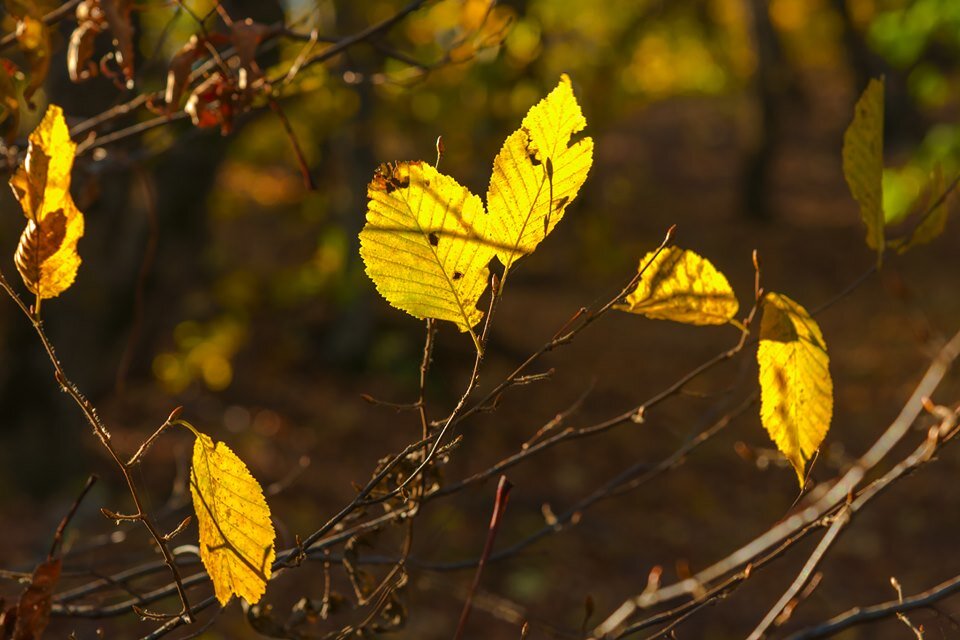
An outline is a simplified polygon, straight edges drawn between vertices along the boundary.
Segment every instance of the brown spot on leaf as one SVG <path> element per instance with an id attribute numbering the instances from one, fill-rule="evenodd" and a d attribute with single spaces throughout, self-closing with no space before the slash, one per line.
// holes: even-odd
<path id="1" fill-rule="evenodd" d="M 435 232 L 430 232 L 428 236 L 429 241 L 432 246 L 436 247 L 439 243 L 439 235 Z"/>
<path id="2" fill-rule="evenodd" d="M 46 215 L 38 225 L 33 219 L 29 220 L 21 238 L 15 254 L 15 262 L 18 269 L 25 282 L 34 291 L 39 284 L 42 276 L 42 266 L 48 260 L 60 249 L 66 234 L 66 226 L 67 220 L 61 208 Z"/>
<path id="3" fill-rule="evenodd" d="M 398 189 L 409 187 L 410 182 L 409 173 L 401 176 L 400 168 L 402 163 L 384 163 L 379 166 L 375 173 L 371 186 L 376 189 L 381 190 L 388 194 Z"/>
<path id="4" fill-rule="evenodd" d="M 462 278 L 464 274 L 458 271 L 455 271 L 453 275 L 453 280 L 458 280 Z"/>

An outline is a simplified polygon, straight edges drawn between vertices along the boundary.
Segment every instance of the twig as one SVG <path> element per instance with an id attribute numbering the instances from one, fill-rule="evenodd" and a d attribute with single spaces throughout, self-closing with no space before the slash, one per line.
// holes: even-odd
<path id="1" fill-rule="evenodd" d="M 73 503 L 69 511 L 60 522 L 56 530 L 52 544 L 48 553 L 48 560 L 54 558 L 62 544 L 62 538 L 65 530 L 75 514 L 81 502 L 98 479 L 96 475 L 90 475 L 80 493 Z"/>
<path id="2" fill-rule="evenodd" d="M 787 640 L 810 640 L 832 636 L 852 627 L 889 618 L 915 610 L 929 607 L 934 603 L 960 592 L 960 574 L 927 590 L 908 598 L 894 600 L 866 607 L 855 607 L 823 623 L 805 628 L 789 636 Z"/>
<path id="3" fill-rule="evenodd" d="M 82 0 L 68 0 L 42 17 L 42 22 L 48 26 L 66 17 Z M 16 42 L 17 36 L 15 31 L 4 35 L 0 40 L 0 49 L 4 48 Z"/>
<path id="4" fill-rule="evenodd" d="M 869 469 L 873 469 L 906 434 L 922 410 L 924 399 L 931 396 L 960 352 L 960 330 L 939 352 L 897 417 L 873 445 L 833 486 L 829 491 L 812 505 L 786 519 L 738 550 L 688 579 L 662 587 L 651 593 L 644 593 L 627 600 L 593 631 L 598 638 L 608 635 L 621 626 L 639 609 L 645 609 L 658 603 L 693 594 L 707 584 L 748 563 L 757 556 L 821 518 L 844 501 L 849 493 L 855 489 Z"/>
<path id="5" fill-rule="evenodd" d="M 843 508 L 834 518 L 830 527 L 806 562 L 794 581 L 777 602 L 768 612 L 760 623 L 749 636 L 747 640 L 759 640 L 764 637 L 766 631 L 780 615 L 784 609 L 800 592 L 811 577 L 818 565 L 850 519 L 850 512 L 849 508 Z"/>
<path id="6" fill-rule="evenodd" d="M 506 476 L 501 474 L 497 489 L 495 503 L 488 529 L 486 540 L 475 572 L 473 581 L 466 596 L 463 609 L 454 636 L 454 640 L 460 640 L 466 627 L 470 612 L 473 598 L 480 581 L 481 575 L 492 550 L 494 541 L 506 508 L 509 495 L 513 485 L 507 480 Z"/>

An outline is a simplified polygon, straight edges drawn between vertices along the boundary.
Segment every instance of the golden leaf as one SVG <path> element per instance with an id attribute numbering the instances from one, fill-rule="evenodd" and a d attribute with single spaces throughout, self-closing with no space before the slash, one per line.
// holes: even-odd
<path id="1" fill-rule="evenodd" d="M 856 104 L 854 118 L 845 133 L 842 155 L 844 176 L 852 195 L 859 204 L 861 217 L 867 229 L 866 242 L 869 247 L 877 251 L 879 265 L 885 247 L 884 236 L 885 219 L 882 204 L 884 85 L 883 79 L 872 79 Z"/>
<path id="2" fill-rule="evenodd" d="M 452 178 L 438 172 L 433 166 L 420 162 L 402 162 L 380 168 L 368 187 L 368 207 L 365 226 L 360 235 L 360 251 L 367 273 L 383 297 L 392 305 L 418 318 L 434 318 L 453 322 L 463 331 L 471 331 L 484 315 L 476 306 L 488 283 L 488 264 L 495 251 L 484 239 L 486 219 L 480 199 Z"/>
<path id="3" fill-rule="evenodd" d="M 767 432 L 796 471 L 799 482 L 803 486 L 806 463 L 820 446 L 830 426 L 833 408 L 833 389 L 826 346 L 820 328 L 803 307 L 785 296 L 771 292 L 764 296 L 758 355 L 761 396 L 761 420 Z"/>
<path id="4" fill-rule="evenodd" d="M 61 108 L 51 104 L 39 125 L 30 135 L 28 152 L 25 162 L 11 178 L 10 184 L 28 220 L 27 226 L 21 237 L 15 257 L 15 262 L 27 288 L 40 300 L 57 296 L 73 283 L 81 261 L 76 249 L 78 240 L 84 233 L 84 219 L 69 193 L 71 172 L 76 145 L 71 141 Z"/>
<path id="5" fill-rule="evenodd" d="M 275 534 L 271 521 L 270 512 L 261 488 L 244 463 L 222 442 L 215 442 L 206 434 L 195 432 L 197 436 L 193 452 L 190 487 L 199 528 L 200 555 L 204 565 L 213 582 L 215 594 L 221 605 L 225 605 L 234 594 L 253 604 L 259 601 L 265 591 L 275 557 L 274 541 Z"/>
<path id="6" fill-rule="evenodd" d="M 507 138 L 495 159 L 487 196 L 490 236 L 498 246 L 497 256 L 508 272 L 515 260 L 534 251 L 538 245 L 563 217 L 566 208 L 576 196 L 585 180 L 592 164 L 593 140 L 587 136 L 571 144 L 571 138 L 586 127 L 586 121 L 573 93 L 569 77 L 563 75 L 557 87 L 546 97 L 528 111 L 520 128 Z"/>
<path id="7" fill-rule="evenodd" d="M 633 313 L 641 314 L 654 319 L 661 319 L 697 325 L 718 325 L 725 324 L 734 318 L 739 308 L 737 299 L 725 276 L 706 259 L 691 251 L 669 246 L 658 253 L 653 250 L 640 260 L 640 270 L 647 266 L 635 290 L 627 296 L 625 304 L 619 304 L 616 308 Z"/>

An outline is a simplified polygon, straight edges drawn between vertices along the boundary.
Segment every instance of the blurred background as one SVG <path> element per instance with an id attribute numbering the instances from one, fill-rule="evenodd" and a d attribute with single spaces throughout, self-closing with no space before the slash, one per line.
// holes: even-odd
<path id="1" fill-rule="evenodd" d="M 441 170 L 484 195 L 494 155 L 528 109 L 569 73 L 596 145 L 592 174 L 554 234 L 516 269 L 497 313 L 479 386 L 486 391 L 551 337 L 580 308 L 608 300 L 630 279 L 640 258 L 676 223 L 676 244 L 706 256 L 729 277 L 745 311 L 753 301 L 752 249 L 762 257 L 764 284 L 814 310 L 840 292 L 875 262 L 840 169 L 842 139 L 856 99 L 870 77 L 886 76 L 885 212 L 892 221 L 908 214 L 939 164 L 950 182 L 960 168 L 960 3 L 950 0 L 515 0 L 443 0 L 426 2 L 380 35 L 284 78 L 297 58 L 403 11 L 401 0 L 222 2 L 222 11 L 301 34 L 262 42 L 255 60 L 274 83 L 283 118 L 257 97 L 221 131 L 177 116 L 107 144 L 94 142 L 75 163 L 72 192 L 87 221 L 78 280 L 63 296 L 44 304 L 45 325 L 68 373 L 97 407 L 123 451 L 131 451 L 180 404 L 187 419 L 236 450 L 268 491 L 282 549 L 314 530 L 351 498 L 382 457 L 421 437 L 418 416 L 364 401 L 362 394 L 398 404 L 416 399 L 424 324 L 386 305 L 363 272 L 356 236 L 364 222 L 366 185 L 381 161 L 436 158 L 435 140 L 444 137 Z M 467 638 L 519 638 L 522 620 L 532 621 L 531 637 L 576 637 L 590 608 L 593 625 L 646 584 L 651 567 L 661 566 L 668 582 L 705 566 L 780 520 L 797 497 L 796 477 L 773 450 L 754 407 L 664 477 L 584 511 L 578 523 L 487 569 Z M 98 509 L 130 510 L 121 480 L 69 397 L 59 392 L 48 361 L 29 325 L 10 301 L 0 306 L 0 557 L 4 570 L 29 571 L 44 556 L 54 529 L 91 472 L 101 477 L 67 533 L 66 571 L 75 586 L 101 571 L 136 565 L 156 556 L 141 530 L 107 523 Z M 828 480 L 866 449 L 896 415 L 943 338 L 960 328 L 960 236 L 955 219 L 936 242 L 885 262 L 883 270 L 817 317 L 829 346 L 835 389 L 834 421 L 811 477 Z M 584 427 L 636 406 L 740 338 L 733 327 L 695 328 L 613 313 L 537 364 L 550 378 L 507 392 L 496 410 L 470 419 L 443 475 L 456 482 L 518 450 L 541 426 L 582 399 L 565 423 Z M 912 594 L 959 573 L 956 451 L 947 450 L 940 460 L 892 490 L 858 519 L 826 559 L 823 580 L 783 628 L 794 629 L 859 605 L 893 599 L 892 575 Z M 518 542 L 630 464 L 659 462 L 756 388 L 754 356 L 748 349 L 636 423 L 553 449 L 508 472 L 515 486 L 496 546 Z M 83 83 L 70 82 L 66 61 L 73 14 L 50 27 L 49 71 L 4 147 L 12 160 L 49 103 L 61 104 L 72 127 L 146 92 L 163 91 L 170 63 L 194 34 L 225 32 L 214 0 L 143 1 L 132 11 L 135 81 L 131 89 L 104 73 Z M 416 568 L 478 557 L 496 489 L 493 480 L 424 507 L 414 539 L 404 638 L 450 638 L 473 572 Z M 678 638 L 743 638 L 785 589 L 815 542 L 809 541 L 679 628 Z M 151 508 L 173 527 L 186 510 L 184 474 L 193 438 L 173 431 L 159 441 L 137 471 Z M 446 416 L 465 386 L 473 360 L 471 340 L 443 324 L 427 388 L 431 419 Z M 318 600 L 325 590 L 319 562 L 276 580 L 266 597 L 281 620 L 301 597 Z M 49 636 L 138 637 L 156 626 L 130 616 L 98 621 L 55 619 Z M 8 278 L 24 220 L 9 191 L 0 195 L 0 252 Z M 960 599 L 912 615 L 932 638 L 960 637 Z M 203 638 L 259 638 L 233 604 Z M 159 110 L 140 107 L 98 123 L 100 136 L 156 120 Z M 895 619 L 847 633 L 844 638 L 905 638 L 912 632 Z M 388 531 L 359 554 L 396 557 L 397 542 Z M 303 626 L 303 637 L 321 637 L 342 622 L 337 616 Z M 956 403 L 960 377 L 952 372 L 935 401 Z M 29 53 L 7 45 L 2 53 L 31 76 Z M 13 602 L 23 586 L 4 579 L 0 595 Z M 8 3 L 3 33 L 16 29 L 16 8 Z M 110 36 L 97 39 L 97 56 L 110 52 Z M 303 34 L 320 34 L 312 49 Z"/>

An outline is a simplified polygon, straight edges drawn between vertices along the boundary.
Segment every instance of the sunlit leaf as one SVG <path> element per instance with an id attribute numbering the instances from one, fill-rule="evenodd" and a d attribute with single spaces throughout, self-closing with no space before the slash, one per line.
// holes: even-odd
<path id="1" fill-rule="evenodd" d="M 420 162 L 402 162 L 381 167 L 368 187 L 368 206 L 366 224 L 360 235 L 360 251 L 368 274 L 383 297 L 392 305 L 418 318 L 434 318 L 453 322 L 463 331 L 471 330 L 482 318 L 483 312 L 477 308 L 477 303 L 487 286 L 489 262 L 495 251 L 484 239 L 486 219 L 480 199 L 451 178 L 438 172 L 433 166 Z"/>
<path id="2" fill-rule="evenodd" d="M 877 251 L 879 264 L 884 250 L 884 215 L 882 203 L 884 92 L 884 80 L 872 79 L 856 104 L 854 118 L 845 133 L 842 155 L 844 176 L 853 196 L 860 206 L 860 213 L 867 230 L 866 242 L 869 247 Z"/>
<path id="3" fill-rule="evenodd" d="M 495 159 L 487 197 L 490 235 L 499 247 L 496 255 L 508 270 L 517 259 L 534 251 L 538 245 L 563 217 L 566 208 L 575 197 L 586 178 L 592 164 L 593 140 L 587 136 L 572 142 L 572 137 L 585 128 L 586 121 L 573 93 L 570 79 L 565 74 L 556 88 L 546 97 L 528 111 L 520 128 L 507 138 Z"/>
<path id="4" fill-rule="evenodd" d="M 198 432 L 193 451 L 190 487 L 199 528 L 200 554 L 204 565 L 213 582 L 215 594 L 221 605 L 226 605 L 232 595 L 237 595 L 251 604 L 258 602 L 265 591 L 275 557 L 274 541 L 275 537 L 269 510 L 261 488 L 244 463 L 223 442 L 214 442 L 208 435 Z"/>
<path id="5" fill-rule="evenodd" d="M 654 319 L 662 319 L 697 325 L 725 324 L 734 318 L 739 308 L 737 299 L 725 276 L 706 259 L 693 252 L 675 247 L 666 247 L 658 254 L 654 251 L 647 254 L 640 261 L 640 270 L 649 263 L 636 288 L 618 308 L 628 312 L 641 314 Z"/>
<path id="6" fill-rule="evenodd" d="M 59 295 L 74 282 L 80 262 L 76 244 L 84 231 L 84 218 L 74 203 L 69 191 L 71 172 L 76 145 L 72 142 L 60 107 L 51 104 L 39 125 L 30 135 L 28 153 L 24 163 L 11 178 L 10 183 L 28 221 L 15 254 L 15 262 L 27 288 L 41 300 Z"/>
<path id="7" fill-rule="evenodd" d="M 771 292 L 764 296 L 758 355 L 761 396 L 761 420 L 767 432 L 796 471 L 799 481 L 803 486 L 806 463 L 820 446 L 830 426 L 833 408 L 833 389 L 826 346 L 820 328 L 803 307 L 783 295 Z"/>

